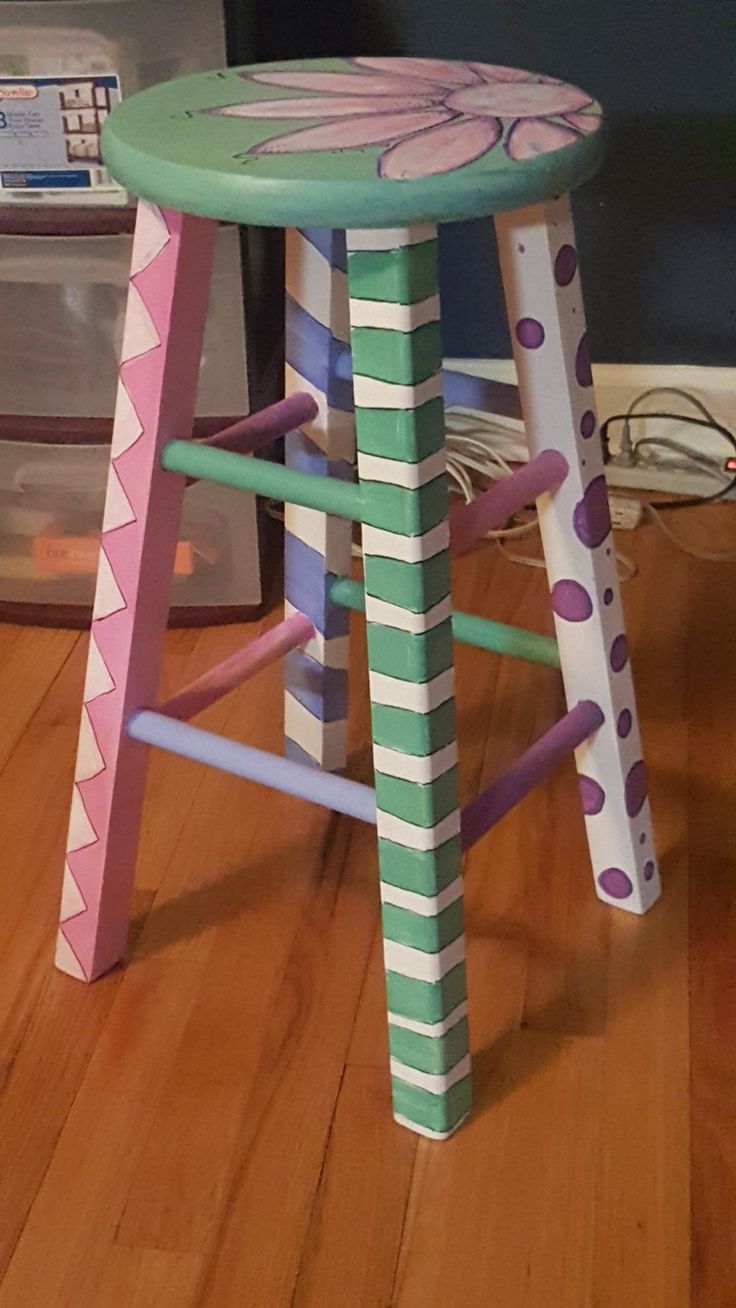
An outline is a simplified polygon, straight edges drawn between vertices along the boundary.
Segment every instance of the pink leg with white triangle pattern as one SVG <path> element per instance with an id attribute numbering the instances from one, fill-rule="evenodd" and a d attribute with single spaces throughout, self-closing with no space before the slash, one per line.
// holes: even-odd
<path id="1" fill-rule="evenodd" d="M 160 449 L 169 438 L 189 436 L 192 429 L 216 222 L 157 208 L 141 200 L 138 207 L 104 517 L 68 839 L 56 964 L 62 971 L 89 981 L 115 965 L 124 951 L 128 925 L 128 906 L 138 841 L 148 747 L 128 738 L 124 725 L 133 709 L 155 702 L 185 479 L 160 469 Z"/>

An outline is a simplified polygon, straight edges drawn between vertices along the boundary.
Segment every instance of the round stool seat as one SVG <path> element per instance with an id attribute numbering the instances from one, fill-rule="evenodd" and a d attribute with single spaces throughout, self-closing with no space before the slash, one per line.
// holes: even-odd
<path id="1" fill-rule="evenodd" d="M 424 221 L 454 221 L 519 208 L 570 191 L 596 171 L 602 150 L 601 108 L 586 92 L 553 78 L 495 65 L 412 58 L 334 58 L 253 65 L 179 78 L 143 91 L 122 102 L 109 117 L 103 131 L 104 158 L 113 176 L 134 194 L 168 208 L 248 224 L 291 227 L 378 228 Z"/>

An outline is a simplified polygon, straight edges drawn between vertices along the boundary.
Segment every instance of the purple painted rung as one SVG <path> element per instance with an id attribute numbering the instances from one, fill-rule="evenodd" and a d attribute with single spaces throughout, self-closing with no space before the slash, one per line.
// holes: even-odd
<path id="1" fill-rule="evenodd" d="M 538 496 L 559 486 L 564 480 L 569 470 L 567 460 L 557 450 L 547 449 L 520 467 L 509 476 L 495 483 L 479 497 L 468 504 L 456 504 L 450 511 L 450 554 L 455 557 L 467 551 L 477 539 L 503 523 L 516 512 Z"/>
<path id="2" fill-rule="evenodd" d="M 461 815 L 461 837 L 463 849 L 468 849 L 528 793 L 565 754 L 575 749 L 603 724 L 604 716 L 599 706 L 592 701 L 581 701 L 542 736 L 500 777 L 464 808 Z"/>
<path id="3" fill-rule="evenodd" d="M 242 454 L 252 454 L 273 440 L 314 420 L 318 413 L 318 406 L 312 396 L 305 392 L 295 393 L 225 428 L 200 443 Z M 187 485 L 193 484 L 198 479 L 188 476 Z"/>
<path id="4" fill-rule="evenodd" d="M 301 613 L 295 613 L 198 678 L 158 708 L 159 714 L 185 722 L 289 651 L 306 643 L 314 634 L 314 628 L 310 620 Z"/>

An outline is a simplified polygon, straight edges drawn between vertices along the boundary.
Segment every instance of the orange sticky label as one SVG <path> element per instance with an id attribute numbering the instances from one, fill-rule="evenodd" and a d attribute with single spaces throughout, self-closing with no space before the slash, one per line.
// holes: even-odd
<path id="1" fill-rule="evenodd" d="M 44 575 L 78 574 L 92 575 L 96 574 L 99 549 L 99 537 L 96 533 L 85 536 L 72 536 L 41 534 L 34 538 L 33 551 L 34 562 L 37 573 Z M 191 541 L 183 540 L 177 543 L 174 568 L 175 575 L 191 575 L 194 571 L 194 553 Z"/>

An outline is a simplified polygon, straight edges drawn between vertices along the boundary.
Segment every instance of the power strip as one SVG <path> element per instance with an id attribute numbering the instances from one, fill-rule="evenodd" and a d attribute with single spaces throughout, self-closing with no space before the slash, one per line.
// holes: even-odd
<path id="1" fill-rule="evenodd" d="M 602 364 L 592 366 L 598 411 L 601 417 L 626 411 L 636 396 L 653 386 L 675 386 L 700 398 L 725 426 L 736 432 L 736 369 L 671 365 Z M 649 458 L 634 465 L 619 458 L 620 424 L 615 424 L 610 431 L 610 461 L 605 472 L 609 486 L 679 495 L 709 496 L 717 486 L 716 480 L 672 452 L 651 449 Z M 473 359 L 446 359 L 444 366 L 467 377 L 508 384 L 516 383 L 515 365 L 509 360 Z M 691 445 L 694 438 L 693 427 L 675 420 L 653 424 L 638 420 L 635 430 L 635 439 L 650 435 L 666 436 Z M 508 442 L 496 447 L 511 461 L 519 448 L 524 449 L 523 425 L 505 417 L 501 421 L 508 429 Z M 702 454 L 719 461 L 725 453 L 723 439 L 716 433 L 701 429 L 697 435 L 697 447 Z M 480 422 L 489 415 L 474 411 Z"/>

